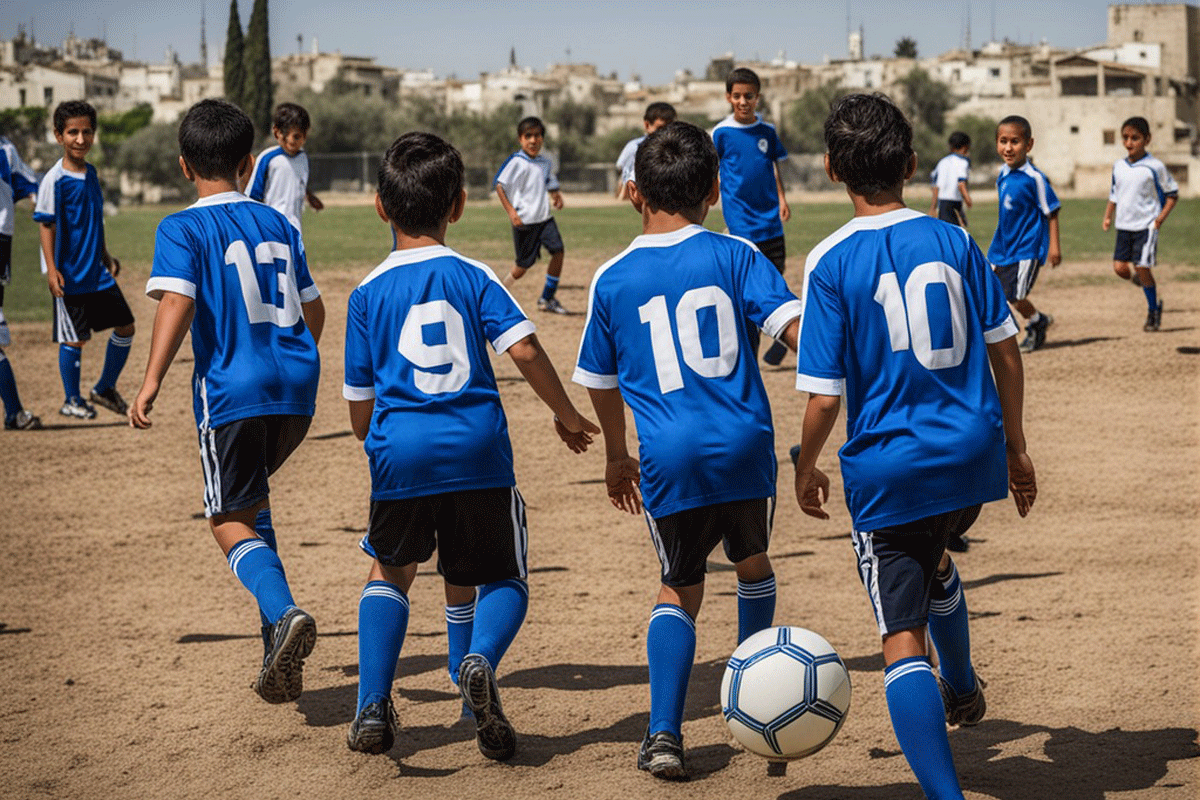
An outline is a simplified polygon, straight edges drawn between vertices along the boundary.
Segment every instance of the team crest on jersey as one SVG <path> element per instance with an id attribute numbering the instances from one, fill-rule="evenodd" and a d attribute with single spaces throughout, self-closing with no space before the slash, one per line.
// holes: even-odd
<path id="1" fill-rule="evenodd" d="M 764 138 L 760 138 L 757 144 L 758 148 L 761 152 L 765 154 L 768 149 L 768 141 Z"/>

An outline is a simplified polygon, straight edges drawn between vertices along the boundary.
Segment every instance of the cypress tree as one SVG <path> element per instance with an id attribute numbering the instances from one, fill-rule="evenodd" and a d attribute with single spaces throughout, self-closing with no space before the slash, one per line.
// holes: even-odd
<path id="1" fill-rule="evenodd" d="M 244 52 L 245 80 L 244 107 L 260 135 L 270 134 L 273 105 L 273 94 L 268 24 L 268 0 L 255 0 L 248 24 Z"/>
<path id="2" fill-rule="evenodd" d="M 246 75 L 244 63 L 244 40 L 238 12 L 237 0 L 231 0 L 229 20 L 224 56 L 224 73 L 223 77 L 225 98 L 230 102 L 240 107 L 244 107 L 245 80 Z"/>

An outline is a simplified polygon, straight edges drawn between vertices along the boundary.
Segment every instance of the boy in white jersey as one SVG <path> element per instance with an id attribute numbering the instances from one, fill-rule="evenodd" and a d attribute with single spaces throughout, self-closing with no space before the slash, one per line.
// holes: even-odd
<path id="1" fill-rule="evenodd" d="M 839 453 L 860 577 L 868 592 L 882 640 L 886 699 L 897 739 L 926 796 L 940 800 L 962 799 L 945 725 L 975 725 L 985 713 L 984 698 L 970 659 L 967 611 L 956 569 L 944 551 L 947 537 L 972 525 L 983 502 L 1004 498 L 1007 481 L 1022 517 L 1037 496 L 1033 467 L 1026 453 L 1022 424 L 1023 374 L 1014 325 L 999 282 L 967 232 L 905 207 L 902 188 L 917 168 L 910 124 L 884 95 L 857 95 L 837 100 L 825 124 L 826 170 L 832 180 L 845 183 L 856 217 L 813 249 L 806 260 L 796 386 L 808 394 L 795 482 L 796 497 L 804 513 L 824 520 L 829 480 L 815 465 L 846 397 L 848 439 Z M 925 648 L 927 628 L 939 655 L 940 677 L 933 674 Z"/>
<path id="2" fill-rule="evenodd" d="M 970 162 L 968 157 L 971 141 L 968 135 L 960 131 L 954 131 L 948 139 L 950 153 L 941 159 L 931 173 L 932 195 L 930 214 L 944 221 L 964 227 L 968 227 L 964 209 L 972 206 L 968 185 Z"/>
<path id="3" fill-rule="evenodd" d="M 644 509 L 661 569 L 661 585 L 646 634 L 650 682 L 650 721 L 637 757 L 637 767 L 660 779 L 686 779 L 681 726 L 696 641 L 695 621 L 703 599 L 707 556 L 721 542 L 738 575 L 738 642 L 772 624 L 776 596 L 774 575 L 767 553 L 773 514 L 777 473 L 772 418 L 751 335 L 757 328 L 795 348 L 799 304 L 772 263 L 747 240 L 706 230 L 701 224 L 719 196 L 717 151 L 704 130 L 678 121 L 647 137 L 638 149 L 630 198 L 643 220 L 643 232 L 625 251 L 596 270 L 589 295 L 588 314 L 573 380 L 587 387 L 606 441 L 606 489 L 614 507 L 635 514 Z M 624 404 L 628 403 L 636 422 L 640 461 L 627 453 Z"/>
<path id="4" fill-rule="evenodd" d="M 3 311 L 4 292 L 11 279 L 11 248 L 14 229 L 15 201 L 37 193 L 38 183 L 33 171 L 23 162 L 11 141 L 0 135 L 0 398 L 4 405 L 4 430 L 36 430 L 42 427 L 40 418 L 24 408 L 19 396 L 13 371 L 4 350 L 11 342 L 10 332 Z"/>
<path id="5" fill-rule="evenodd" d="M 636 151 L 641 142 L 645 140 L 646 136 L 675 120 L 676 114 L 674 107 L 665 102 L 655 102 L 648 105 L 643 117 L 644 134 L 629 141 L 623 148 L 616 161 L 618 172 L 618 182 L 617 199 L 623 200 L 628 198 L 628 183 L 634 179 Z"/>
<path id="6" fill-rule="evenodd" d="M 475 722 L 477 747 L 486 758 L 505 761 L 515 753 L 516 736 L 501 707 L 494 671 L 520 628 L 528 604 L 525 505 L 516 487 L 507 424 L 486 348 L 508 353 L 535 392 L 554 411 L 556 430 L 573 451 L 583 452 L 598 429 L 576 411 L 534 333 L 534 326 L 488 266 L 462 256 L 444 245 L 448 226 L 460 218 L 465 206 L 462 159 L 452 146 L 432 134 L 413 132 L 399 137 L 386 152 L 378 172 L 376 210 L 393 231 L 396 249 L 354 289 L 348 301 L 344 390 L 353 429 L 369 456 L 372 489 L 369 527 L 359 546 L 374 560 L 359 602 L 359 689 L 356 713 L 347 735 L 349 749 L 375 754 L 391 749 L 399 728 L 390 693 L 409 618 L 408 593 L 420 564 L 438 552 L 437 568 L 444 578 L 451 651 L 461 630 L 452 609 L 475 609 L 456 677 L 459 691 Z"/>
<path id="7" fill-rule="evenodd" d="M 263 626 L 264 656 L 254 689 L 268 703 L 296 700 L 303 690 L 302 664 L 316 642 L 315 620 L 295 605 L 276 547 L 270 511 L 268 480 L 303 440 L 312 418 L 319 375 L 318 344 L 325 320 L 324 305 L 309 273 L 299 233 L 281 213 L 246 198 L 237 187 L 250 168 L 254 131 L 250 119 L 236 106 L 221 100 L 205 100 L 191 107 L 179 125 L 180 165 L 185 177 L 196 185 L 199 198 L 193 206 L 165 218 L 158 227 L 147 294 L 159 300 L 144 382 L 128 412 L 131 426 L 146 429 L 164 377 L 190 328 L 194 359 L 193 408 L 199 433 L 206 514 L 214 536 L 235 575 L 255 597 Z"/>
<path id="8" fill-rule="evenodd" d="M 1158 232 L 1178 200 L 1178 185 L 1164 164 L 1145 150 L 1151 139 L 1149 124 L 1145 117 L 1131 117 L 1123 123 L 1121 130 L 1123 142 L 1129 157 L 1115 161 L 1109 200 L 1101 226 L 1106 232 L 1114 223 L 1114 215 L 1117 231 L 1113 268 L 1117 275 L 1141 286 L 1145 294 L 1148 307 L 1144 330 L 1148 332 L 1160 330 L 1163 304 L 1157 293 L 1157 286 L 1152 271 L 1155 264 Z"/>
<path id="9" fill-rule="evenodd" d="M 305 201 L 317 212 L 324 208 L 320 199 L 307 188 L 309 173 L 309 159 L 304 149 L 311 123 L 306 109 L 296 103 L 282 103 L 275 108 L 272 121 L 272 133 L 278 144 L 263 151 L 255 161 L 253 175 L 247 188 L 247 195 L 280 211 L 298 230 L 302 230 L 301 219 Z"/>

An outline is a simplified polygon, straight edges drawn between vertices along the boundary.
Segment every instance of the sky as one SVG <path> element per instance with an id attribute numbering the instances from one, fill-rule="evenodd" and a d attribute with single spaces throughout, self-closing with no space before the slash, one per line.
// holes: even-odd
<path id="1" fill-rule="evenodd" d="M 991 39 L 1035 44 L 1044 39 L 1054 46 L 1073 48 L 1105 43 L 1108 3 L 1103 0 L 889 0 L 762 0 L 751 5 L 728 0 L 526 0 L 519 2 L 451 0 L 356 0 L 269 0 L 272 56 L 297 52 L 299 35 L 306 53 L 316 36 L 320 51 L 374 57 L 382 65 L 468 79 L 504 68 L 514 47 L 518 65 L 540 70 L 553 63 L 592 63 L 604 76 L 615 72 L 622 81 L 638 76 L 649 86 L 669 83 L 679 69 L 702 75 L 710 59 L 728 53 L 745 60 L 770 60 L 780 55 L 803 64 L 847 57 L 847 30 L 863 28 L 865 55 L 890 55 L 899 37 L 915 38 L 920 56 L 931 56 L 962 45 L 969 29 L 971 45 L 977 48 Z M 161 62 L 169 45 L 185 63 L 199 61 L 200 19 L 204 9 L 210 64 L 222 57 L 231 0 L 0 0 L 0 39 L 13 38 L 21 24 L 41 42 L 58 46 L 71 30 L 81 38 L 104 37 L 129 60 Z M 253 0 L 237 0 L 243 30 L 248 22 Z"/>

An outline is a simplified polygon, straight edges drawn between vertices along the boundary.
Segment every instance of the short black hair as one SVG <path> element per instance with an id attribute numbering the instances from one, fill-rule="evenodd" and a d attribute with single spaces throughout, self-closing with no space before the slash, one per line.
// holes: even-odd
<path id="1" fill-rule="evenodd" d="M 249 117 L 236 105 L 220 99 L 206 99 L 195 104 L 186 113 L 180 123 L 178 133 L 180 154 L 193 172 L 200 177 L 209 180 L 224 179 L 235 180 L 238 166 L 252 150 L 255 139 L 254 127 Z"/>
<path id="2" fill-rule="evenodd" d="M 306 133 L 310 127 L 310 118 L 308 112 L 301 106 L 295 103 L 286 102 L 280 104 L 275 108 L 272 119 L 273 128 L 285 134 L 297 128 Z"/>
<path id="3" fill-rule="evenodd" d="M 535 116 L 529 116 L 524 118 L 518 123 L 517 127 L 518 137 L 523 136 L 528 132 L 536 128 L 540 131 L 541 135 L 545 137 L 545 127 L 541 119 Z"/>
<path id="4" fill-rule="evenodd" d="M 1150 138 L 1150 127 L 1147 119 L 1140 116 L 1135 116 L 1129 118 L 1122 123 L 1120 131 L 1127 127 L 1132 127 L 1146 138 Z"/>
<path id="5" fill-rule="evenodd" d="M 644 120 L 649 123 L 660 121 L 668 123 L 675 121 L 676 117 L 676 110 L 671 104 L 664 102 L 655 102 L 648 105 L 644 114 Z"/>
<path id="6" fill-rule="evenodd" d="M 884 93 L 850 94 L 835 101 L 823 127 L 830 169 L 855 194 L 869 197 L 903 184 L 913 152 L 913 129 L 902 112 Z"/>
<path id="7" fill-rule="evenodd" d="M 640 194 L 652 208 L 674 213 L 697 209 L 710 194 L 718 174 L 719 160 L 714 144 L 706 132 L 694 125 L 680 120 L 668 124 L 648 136 L 638 147 L 635 158 L 635 183 Z"/>
<path id="8" fill-rule="evenodd" d="M 91 104 L 82 100 L 74 100 L 60 103 L 55 109 L 53 117 L 54 131 L 61 134 L 65 129 L 66 124 L 69 119 L 77 117 L 88 117 L 94 132 L 97 126 L 97 112 Z"/>
<path id="9" fill-rule="evenodd" d="M 1009 115 L 1002 119 L 997 125 L 997 135 L 1000 127 L 1008 124 L 1015 125 L 1021 128 L 1025 139 L 1032 139 L 1032 128 L 1029 122 L 1025 117 L 1018 115 Z"/>
<path id="10" fill-rule="evenodd" d="M 970 136 L 961 131 L 954 131 L 948 139 L 949 149 L 956 150 L 970 146 L 971 142 Z"/>
<path id="11" fill-rule="evenodd" d="M 421 132 L 409 132 L 399 137 L 386 151 L 377 173 L 377 189 L 383 209 L 392 223 L 406 234 L 414 235 L 435 232 L 449 215 L 462 193 L 464 178 L 464 166 L 459 152 L 448 142 L 433 134 Z"/>
<path id="12" fill-rule="evenodd" d="M 742 67 L 733 69 L 727 76 L 726 81 L 726 91 L 731 92 L 734 85 L 739 83 L 752 85 L 756 92 L 761 92 L 761 84 L 759 78 L 755 72 L 751 69 Z"/>

